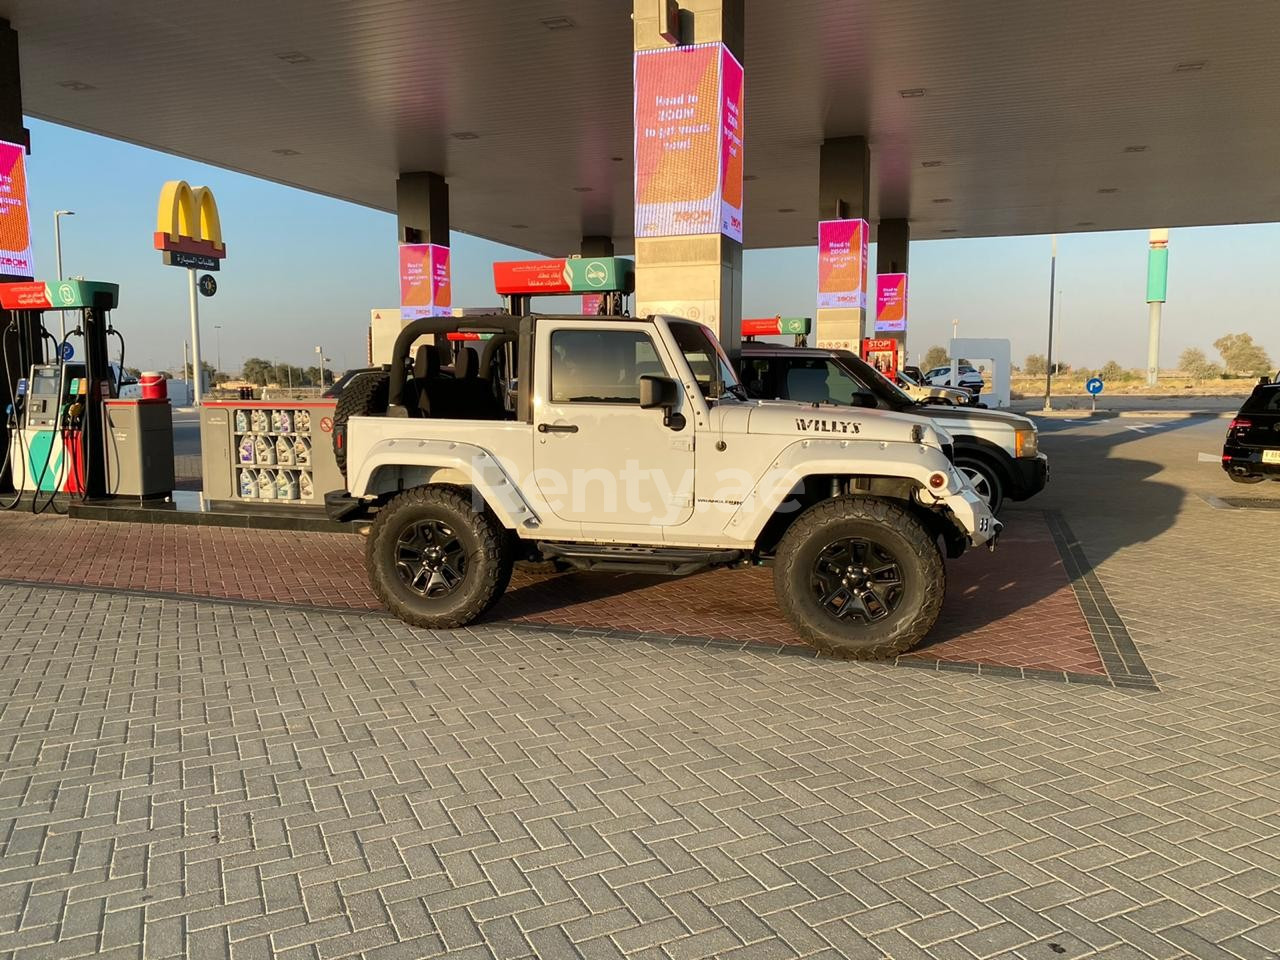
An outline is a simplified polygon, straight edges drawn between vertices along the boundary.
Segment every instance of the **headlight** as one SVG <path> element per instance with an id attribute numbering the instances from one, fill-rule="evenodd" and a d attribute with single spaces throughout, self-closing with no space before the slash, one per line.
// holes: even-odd
<path id="1" fill-rule="evenodd" d="M 1015 457 L 1021 458 L 1035 457 L 1038 453 L 1038 441 L 1036 429 L 1020 429 L 1015 431 Z"/>

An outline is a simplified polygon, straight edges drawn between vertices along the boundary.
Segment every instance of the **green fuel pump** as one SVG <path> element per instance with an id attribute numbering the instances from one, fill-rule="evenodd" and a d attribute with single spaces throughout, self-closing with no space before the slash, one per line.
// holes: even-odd
<path id="1" fill-rule="evenodd" d="M 119 337 L 123 365 L 124 337 L 111 326 L 110 312 L 118 304 L 118 284 L 69 279 L 50 284 L 39 281 L 0 284 L 0 306 L 7 315 L 0 317 L 0 356 L 3 360 L 0 401 L 7 405 L 0 447 L 0 488 L 12 492 L 0 505 L 11 509 L 29 492 L 33 513 L 54 507 L 59 494 L 99 499 L 108 493 L 103 404 L 117 395 L 117 383 L 108 360 L 108 337 Z M 75 329 L 61 342 L 46 331 L 42 314 L 53 309 L 77 314 Z M 72 336 L 81 338 L 83 358 L 69 363 L 73 355 Z M 54 348 L 46 354 L 45 345 L 51 341 Z"/>

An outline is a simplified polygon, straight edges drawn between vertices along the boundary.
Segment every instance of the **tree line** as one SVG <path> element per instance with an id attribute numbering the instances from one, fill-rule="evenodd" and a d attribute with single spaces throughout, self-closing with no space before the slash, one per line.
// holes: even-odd
<path id="1" fill-rule="evenodd" d="M 1276 372 L 1271 359 L 1264 348 L 1247 333 L 1225 334 L 1212 343 L 1221 358 L 1221 362 L 1210 361 L 1201 348 L 1190 347 L 1183 351 L 1178 361 L 1178 370 L 1193 380 L 1207 380 L 1225 377 L 1252 377 L 1266 375 Z M 1110 360 L 1096 371 L 1081 369 L 1073 371 L 1079 376 L 1097 375 L 1104 380 L 1121 380 L 1134 375 L 1133 371 L 1123 367 L 1116 361 Z M 1013 370 L 1030 376 L 1045 376 L 1048 370 L 1048 362 L 1044 354 L 1030 354 L 1021 366 L 1014 365 Z M 948 364 L 950 360 L 947 350 L 943 346 L 934 345 L 925 353 L 921 366 L 926 370 Z M 1072 366 L 1064 362 L 1054 362 L 1053 374 L 1060 375 L 1072 372 Z"/>

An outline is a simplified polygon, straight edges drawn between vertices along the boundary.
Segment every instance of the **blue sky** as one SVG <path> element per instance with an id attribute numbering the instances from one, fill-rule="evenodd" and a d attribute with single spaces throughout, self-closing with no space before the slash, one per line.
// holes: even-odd
<path id="1" fill-rule="evenodd" d="M 121 283 L 121 304 L 115 319 L 127 338 L 129 366 L 179 368 L 188 327 L 186 271 L 163 265 L 152 244 L 157 198 L 162 181 L 179 178 L 212 187 L 217 197 L 229 252 L 215 297 L 200 299 L 204 358 L 234 371 L 248 355 L 310 365 L 320 344 L 338 368 L 363 364 L 370 309 L 398 303 L 395 221 L 391 215 L 29 118 L 32 142 L 28 166 L 37 273 L 41 280 L 54 277 L 52 211 L 74 209 L 76 216 L 62 220 L 64 273 Z M 1015 360 L 1045 350 L 1050 242 L 1048 236 L 915 242 L 911 247 L 908 345 L 913 357 L 948 338 L 955 318 L 962 337 L 1009 337 Z M 1200 346 L 1213 356 L 1211 342 L 1225 332 L 1250 331 L 1280 365 L 1280 272 L 1273 262 L 1280 247 L 1280 223 L 1176 230 L 1171 233 L 1169 299 L 1165 307 L 1162 364 L 1171 368 L 1183 347 Z M 1112 358 L 1127 366 L 1145 366 L 1147 316 L 1145 289 L 1146 232 L 1067 234 L 1059 240 L 1058 287 L 1062 292 L 1061 333 L 1054 352 L 1070 363 L 1095 367 Z M 814 314 L 817 251 L 811 247 L 747 252 L 744 259 L 744 313 L 749 316 Z M 455 305 L 495 305 L 489 264 L 528 255 L 517 249 L 457 233 L 452 237 Z"/>

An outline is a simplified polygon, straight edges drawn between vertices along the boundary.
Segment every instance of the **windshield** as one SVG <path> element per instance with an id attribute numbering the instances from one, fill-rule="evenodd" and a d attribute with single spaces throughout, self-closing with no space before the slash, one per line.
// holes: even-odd
<path id="1" fill-rule="evenodd" d="M 892 407 L 898 409 L 916 405 L 916 401 L 873 367 L 854 355 L 843 351 L 833 354 L 834 360 L 868 388 L 877 398 L 886 402 Z"/>
<path id="2" fill-rule="evenodd" d="M 697 323 L 686 321 L 669 321 L 669 326 L 675 340 L 691 369 L 704 397 L 715 400 L 726 394 L 740 400 L 747 400 L 747 395 L 722 348 L 707 328 Z"/>

